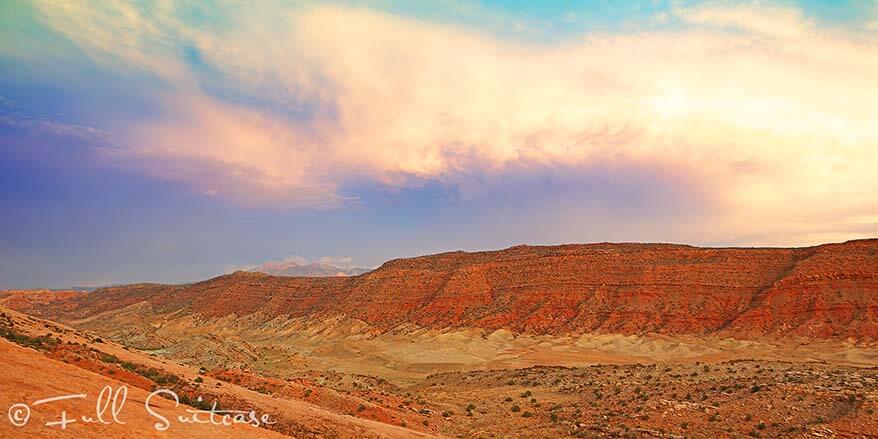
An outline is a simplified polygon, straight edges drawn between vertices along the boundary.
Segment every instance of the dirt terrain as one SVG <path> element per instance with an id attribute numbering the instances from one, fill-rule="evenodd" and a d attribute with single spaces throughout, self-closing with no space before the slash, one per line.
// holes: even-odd
<path id="1" fill-rule="evenodd" d="M 70 424 L 67 428 L 72 437 L 95 437 L 96 431 L 115 437 L 130 437 L 137 432 L 149 437 L 167 437 L 153 428 L 155 421 L 142 407 L 148 393 L 157 388 L 171 389 L 179 395 L 181 402 L 193 408 L 208 410 L 215 400 L 222 410 L 254 410 L 260 414 L 269 414 L 273 424 L 259 428 L 238 425 L 234 427 L 175 423 L 173 437 L 206 437 L 210 435 L 221 437 L 282 437 L 287 434 L 294 437 L 387 438 L 418 438 L 431 437 L 431 428 L 422 424 L 424 416 L 413 410 L 386 417 L 379 422 L 367 413 L 355 413 L 358 406 L 366 402 L 360 398 L 347 396 L 340 397 L 351 408 L 348 412 L 330 404 L 330 410 L 308 401 L 308 397 L 287 397 L 270 395 L 264 386 L 249 388 L 232 383 L 221 371 L 210 375 L 205 369 L 193 368 L 157 358 L 64 326 L 0 308 L 0 402 L 4 410 L 17 403 L 75 393 L 88 393 L 91 399 L 50 405 L 34 406 L 29 424 L 19 428 L 10 423 L 0 422 L 0 437 L 9 437 L 13 433 L 43 437 L 48 432 L 45 422 L 54 420 L 65 409 L 69 415 L 77 414 L 95 416 L 95 397 L 106 384 L 116 388 L 125 384 L 130 390 L 129 409 L 125 413 L 125 425 Z M 154 398 L 169 419 L 174 411 L 172 402 Z M 403 424 L 407 418 L 419 431 L 411 430 L 391 423 Z"/>
<path id="2" fill-rule="evenodd" d="M 399 385 L 378 376 L 323 370 L 288 370 L 286 379 L 245 368 L 218 369 L 194 368 L 137 351 L 64 326 L 0 308 L 0 324 L 4 340 L 0 340 L 0 403 L 7 407 L 18 402 L 71 393 L 98 394 L 104 385 L 130 387 L 129 408 L 124 414 L 125 426 L 72 424 L 65 433 L 73 437 L 90 437 L 94 430 L 112 437 L 164 437 L 151 426 L 155 420 L 138 410 L 151 390 L 157 387 L 173 389 L 189 403 L 202 409 L 206 401 L 216 401 L 224 409 L 245 409 L 269 414 L 276 423 L 265 428 L 174 425 L 174 437 L 270 437 L 275 434 L 303 437 L 601 437 L 863 437 L 878 435 L 878 367 L 847 366 L 828 361 L 726 360 L 705 355 L 693 361 L 668 358 L 655 362 L 632 362 L 610 355 L 588 366 L 542 366 L 439 373 Z M 73 415 L 94 412 L 94 404 L 76 401 L 34 408 L 29 425 L 20 428 L 0 422 L 0 435 L 21 434 L 25 437 L 43 437 L 45 423 L 57 419 L 62 409 Z M 166 414 L 175 413 L 170 401 L 159 399 L 158 407 Z"/>

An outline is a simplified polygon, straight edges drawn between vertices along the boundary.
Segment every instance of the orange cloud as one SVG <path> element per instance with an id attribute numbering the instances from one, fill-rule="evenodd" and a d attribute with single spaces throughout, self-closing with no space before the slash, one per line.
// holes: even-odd
<path id="1" fill-rule="evenodd" d="M 355 181 L 377 182 L 392 187 L 405 187 L 430 178 L 455 185 L 461 175 L 498 173 L 510 167 L 580 166 L 603 160 L 651 161 L 701 173 L 724 207 L 715 224 L 725 233 L 744 236 L 756 231 L 801 230 L 803 235 L 816 233 L 801 224 L 846 224 L 847 219 L 876 214 L 874 200 L 878 182 L 878 119 L 873 107 L 878 100 L 878 47 L 874 38 L 818 28 L 795 9 L 709 6 L 674 11 L 694 28 L 676 31 L 591 35 L 553 45 L 510 43 L 474 31 L 358 9 L 334 7 L 300 7 L 268 12 L 255 5 L 241 10 L 236 28 L 210 32 L 180 25 L 169 6 L 146 16 L 126 6 L 112 13 L 97 14 L 82 7 L 42 8 L 48 22 L 101 60 L 118 59 L 162 76 L 175 90 L 162 98 L 166 111 L 162 117 L 134 122 L 128 128 L 135 146 L 126 154 L 149 171 L 245 202 L 326 208 L 345 203 L 338 188 Z M 174 38 L 189 41 L 230 86 L 270 106 L 256 107 L 233 103 L 202 92 L 194 75 L 167 44 Z M 118 12 L 129 35 L 121 45 L 113 41 L 114 32 L 77 32 L 80 28 L 113 30 Z M 289 117 L 269 108 L 314 109 L 307 117 Z"/>

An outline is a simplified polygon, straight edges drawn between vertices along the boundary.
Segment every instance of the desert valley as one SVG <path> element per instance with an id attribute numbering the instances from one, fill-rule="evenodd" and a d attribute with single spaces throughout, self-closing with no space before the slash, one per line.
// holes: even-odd
<path id="1" fill-rule="evenodd" d="M 305 439 L 486 438 L 878 438 L 878 0 L 0 0 L 0 438 L 286 438 Z"/>
<path id="2" fill-rule="evenodd" d="M 127 385 L 139 401 L 156 388 L 173 389 L 185 404 L 204 409 L 216 401 L 217 407 L 271 414 L 272 425 L 227 427 L 184 425 L 174 437 L 195 437 L 199 434 L 322 437 L 866 437 L 878 435 L 878 239 L 802 248 L 707 248 L 659 244 L 605 244 L 513 247 L 505 250 L 472 253 L 456 252 L 389 261 L 371 272 L 347 277 L 284 277 L 242 271 L 186 285 L 139 284 L 104 288 L 93 291 L 5 291 L 2 296 L 2 405 L 37 398 L 37 389 L 76 390 L 77 384 L 99 390 L 104 384 Z M 158 435 L 146 418 L 126 430 L 115 426 L 70 425 L 64 432 L 72 437 L 89 437 L 97 431 L 108 437 L 130 437 L 133 428 L 145 438 Z M 41 437 L 58 407 L 33 407 L 32 421 L 23 428 L 0 422 L 2 436 Z"/>

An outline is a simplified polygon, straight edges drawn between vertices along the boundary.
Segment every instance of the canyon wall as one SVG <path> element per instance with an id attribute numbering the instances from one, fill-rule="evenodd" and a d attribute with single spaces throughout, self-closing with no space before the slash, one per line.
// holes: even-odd
<path id="1" fill-rule="evenodd" d="M 259 273 L 238 272 L 193 284 L 179 286 L 140 284 L 101 289 L 90 293 L 64 294 L 49 302 L 40 298 L 7 300 L 11 308 L 56 320 L 74 321 L 140 304 L 156 315 L 192 315 L 200 319 L 235 318 L 322 318 L 341 315 L 366 322 L 379 331 L 401 330 L 406 327 L 508 329 L 517 333 L 554 334 L 595 332 L 633 334 L 712 334 L 748 338 L 770 335 L 789 335 L 822 338 L 878 339 L 878 240 L 862 240 L 804 248 L 707 248 L 662 244 L 602 244 L 547 246 L 518 246 L 503 250 L 470 253 L 456 252 L 389 261 L 374 271 L 355 277 L 325 278 L 274 277 Z"/>

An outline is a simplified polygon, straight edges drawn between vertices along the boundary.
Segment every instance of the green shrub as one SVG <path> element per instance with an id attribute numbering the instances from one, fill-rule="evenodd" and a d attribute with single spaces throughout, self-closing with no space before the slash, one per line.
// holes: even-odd
<path id="1" fill-rule="evenodd" d="M 105 353 L 101 353 L 100 355 L 100 359 L 102 362 L 109 363 L 119 363 L 120 359 L 115 356 L 110 354 Z"/>

